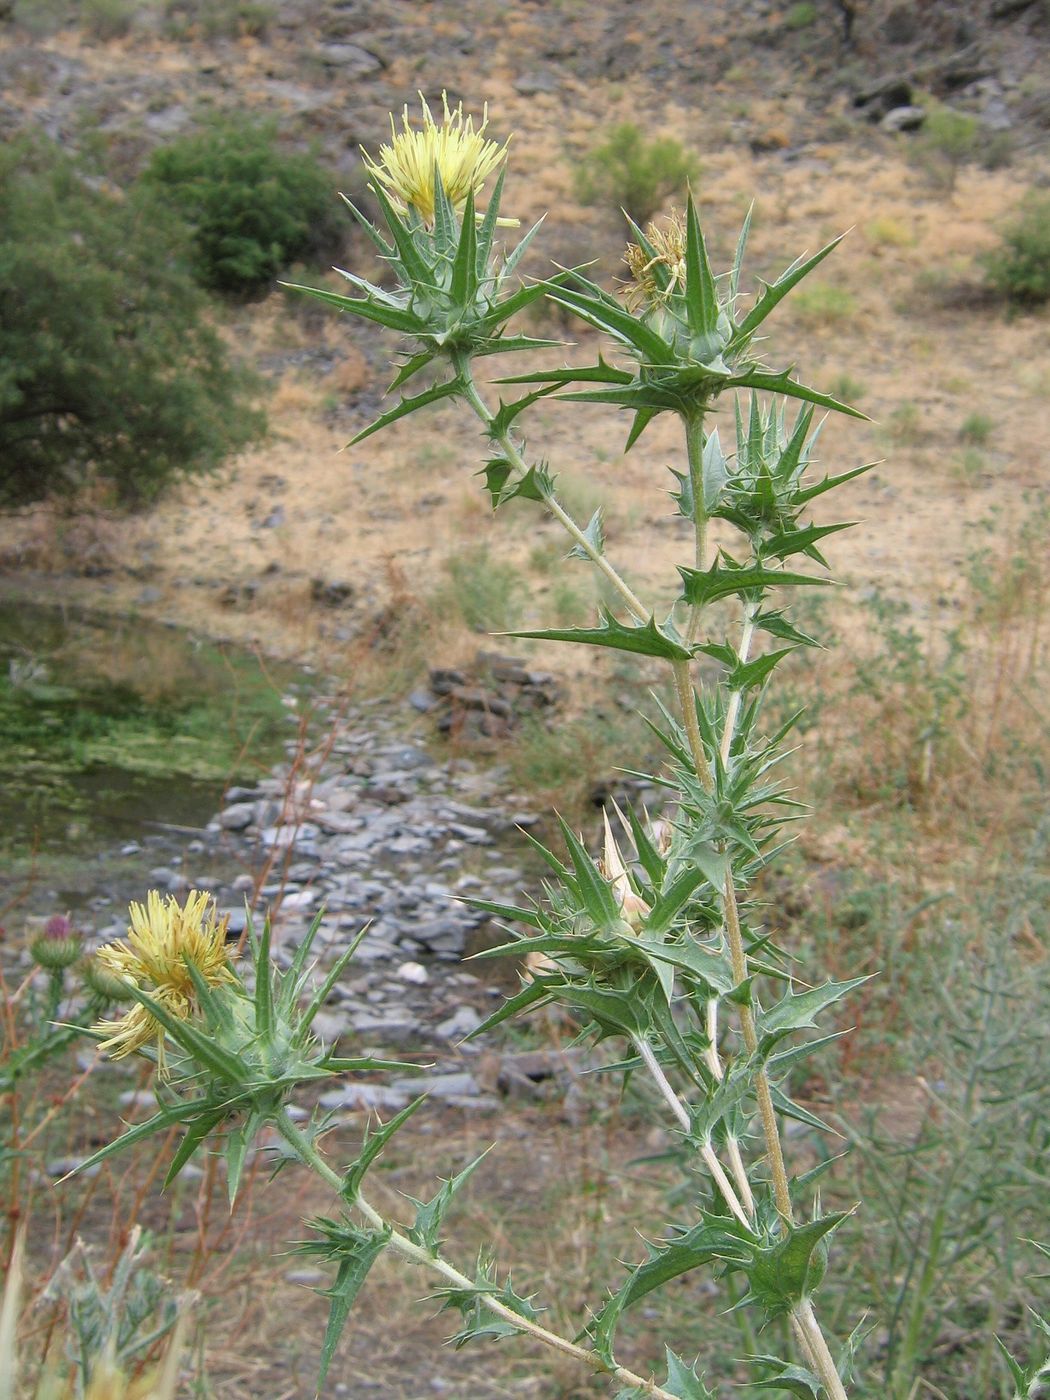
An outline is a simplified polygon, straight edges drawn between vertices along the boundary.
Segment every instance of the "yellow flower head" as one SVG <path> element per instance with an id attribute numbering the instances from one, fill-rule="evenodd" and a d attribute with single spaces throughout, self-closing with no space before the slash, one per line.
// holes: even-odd
<path id="1" fill-rule="evenodd" d="M 145 908 L 134 901 L 129 907 L 130 921 L 127 938 L 100 948 L 96 956 L 103 970 L 145 991 L 176 1017 L 188 1020 L 195 1008 L 195 990 L 187 963 L 192 963 L 205 982 L 214 987 L 237 980 L 227 960 L 225 941 L 228 918 L 218 918 L 212 897 L 193 890 L 182 907 L 173 895 L 164 900 L 157 891 L 149 891 Z M 146 1007 L 136 1003 L 121 1019 L 96 1023 L 95 1030 L 107 1036 L 100 1047 L 119 1059 L 139 1050 L 152 1041 L 156 1043 L 159 1073 L 165 1073 L 164 1029 Z"/>
<path id="2" fill-rule="evenodd" d="M 681 216 L 673 210 L 663 225 L 651 221 L 645 231 L 646 237 L 655 255 L 651 256 L 647 250 L 632 242 L 627 245 L 624 258 L 632 277 L 627 296 L 629 306 L 634 310 L 663 301 L 676 290 L 684 285 L 686 273 L 686 226 Z M 658 266 L 667 274 L 667 285 L 662 289 L 654 274 Z"/>
<path id="3" fill-rule="evenodd" d="M 451 110 L 445 92 L 442 92 L 442 122 L 436 123 L 424 96 L 420 94 L 424 122 L 421 130 L 411 129 L 407 104 L 402 112 L 403 131 L 399 132 L 391 115 L 392 144 L 380 146 L 378 162 L 362 152 L 370 176 L 382 183 L 400 206 L 414 208 L 426 224 L 433 225 L 435 210 L 435 170 L 452 205 L 460 212 L 471 192 L 477 197 L 485 181 L 506 156 L 508 141 L 501 146 L 484 136 L 488 120 L 486 107 L 479 127 L 475 131 L 472 117 L 464 117 L 462 102 Z"/>

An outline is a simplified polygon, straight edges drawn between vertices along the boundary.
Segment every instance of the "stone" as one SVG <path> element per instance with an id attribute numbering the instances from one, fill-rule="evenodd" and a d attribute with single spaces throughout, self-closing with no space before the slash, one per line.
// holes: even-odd
<path id="1" fill-rule="evenodd" d="M 325 608 L 336 609 L 343 607 L 353 600 L 356 591 L 353 585 L 345 581 L 332 581 L 314 577 L 310 584 L 310 596 L 312 601 Z"/>
<path id="2" fill-rule="evenodd" d="M 522 74 L 514 83 L 515 90 L 521 95 L 526 96 L 554 93 L 558 91 L 558 81 L 550 72 L 542 71 Z"/>
<path id="3" fill-rule="evenodd" d="M 378 55 L 355 44 L 342 42 L 331 42 L 321 45 L 316 52 L 317 57 L 324 66 L 338 69 L 341 79 L 362 77 L 379 72 L 385 67 L 385 63 Z"/>
<path id="4" fill-rule="evenodd" d="M 226 807 L 219 815 L 219 824 L 224 830 L 235 831 L 242 831 L 252 824 L 255 818 L 255 802 L 239 802 Z"/>
<path id="5" fill-rule="evenodd" d="M 917 130 L 923 125 L 926 117 L 925 109 L 917 106 L 906 106 L 892 109 L 883 116 L 879 124 L 882 129 L 888 132 L 905 132 Z"/>
<path id="6" fill-rule="evenodd" d="M 346 1083 L 338 1089 L 322 1094 L 319 1099 L 320 1106 L 329 1110 L 345 1109 L 349 1110 L 380 1109 L 397 1111 L 405 1106 L 413 1095 L 411 1089 L 403 1089 L 400 1082 L 389 1086 L 355 1082 Z"/>
<path id="7" fill-rule="evenodd" d="M 430 981 L 429 974 L 424 966 L 418 962 L 412 961 L 406 961 L 398 967 L 396 975 L 401 981 L 414 985 L 424 985 Z"/>
<path id="8" fill-rule="evenodd" d="M 480 1091 L 479 1085 L 473 1074 L 466 1072 L 450 1072 L 448 1073 L 424 1074 L 408 1079 L 400 1079 L 392 1081 L 390 1089 L 414 1096 L 425 1094 L 439 1098 L 459 1098 L 476 1096 Z"/>
<path id="9" fill-rule="evenodd" d="M 455 1010 L 452 1015 L 445 1019 L 434 1028 L 434 1033 L 442 1039 L 453 1040 L 459 1040 L 464 1038 L 476 1029 L 482 1023 L 482 1018 L 474 1008 L 468 1005 L 462 1005 Z"/>

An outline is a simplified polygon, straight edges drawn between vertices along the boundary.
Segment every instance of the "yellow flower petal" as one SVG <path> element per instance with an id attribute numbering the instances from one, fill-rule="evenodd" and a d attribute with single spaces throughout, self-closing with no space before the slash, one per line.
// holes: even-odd
<path id="1" fill-rule="evenodd" d="M 363 152 L 364 161 L 371 176 L 380 182 L 402 208 L 413 207 L 426 224 L 433 225 L 435 210 L 435 169 L 450 201 L 457 211 L 461 210 L 470 194 L 479 195 L 485 181 L 506 156 L 508 141 L 501 146 L 484 136 L 488 121 L 486 107 L 480 125 L 475 131 L 473 117 L 464 117 L 462 102 L 451 110 L 445 92 L 442 92 L 442 122 L 436 123 L 424 96 L 420 94 L 423 124 L 421 131 L 411 128 L 407 104 L 402 115 L 403 130 L 399 132 L 391 115 L 391 143 L 381 145 L 377 162 Z"/>
<path id="2" fill-rule="evenodd" d="M 97 960 L 103 969 L 148 993 L 176 1018 L 189 1020 L 196 1008 L 195 988 L 188 966 L 190 962 L 208 985 L 217 986 L 236 980 L 227 958 L 225 938 L 228 919 L 218 918 L 212 897 L 192 890 L 182 906 L 173 895 L 165 899 L 156 891 L 150 891 L 145 905 L 131 903 L 128 937 L 98 949 Z M 164 1028 L 146 1006 L 137 1003 L 118 1019 L 98 1022 L 93 1029 L 106 1037 L 100 1046 L 115 1058 L 127 1056 L 155 1042 L 160 1074 L 165 1073 Z"/>

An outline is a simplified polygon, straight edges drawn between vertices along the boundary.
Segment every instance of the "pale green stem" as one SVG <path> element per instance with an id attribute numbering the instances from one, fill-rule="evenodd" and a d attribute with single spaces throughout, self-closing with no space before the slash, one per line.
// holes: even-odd
<path id="1" fill-rule="evenodd" d="M 704 411 L 684 418 L 688 466 L 694 513 L 694 568 L 699 572 L 705 569 L 708 517 L 705 507 L 703 479 L 703 435 Z M 691 643 L 695 641 L 699 625 L 701 608 L 694 604 L 690 611 L 686 638 Z"/>
<path id="2" fill-rule="evenodd" d="M 643 1036 L 632 1037 L 635 1046 L 665 1100 L 671 1108 L 682 1127 L 688 1132 L 691 1126 L 691 1119 L 687 1108 L 668 1080 L 651 1047 Z M 710 1143 L 705 1143 L 700 1147 L 701 1155 L 730 1210 L 746 1228 L 751 1229 L 751 1222 Z"/>
<path id="3" fill-rule="evenodd" d="M 619 595 L 637 621 L 644 623 L 652 617 L 652 610 L 647 608 L 601 551 L 597 549 L 556 498 L 552 495 L 543 497 L 545 506 L 571 537 L 574 542 L 600 571 Z M 494 431 L 494 418 L 478 391 L 467 356 L 458 355 L 453 357 L 453 362 L 464 389 L 465 396 L 484 426 L 490 439 L 500 447 L 511 466 L 523 475 L 528 471 L 529 466 L 510 433 Z"/>
<path id="4" fill-rule="evenodd" d="M 720 755 L 723 766 L 728 763 L 741 707 L 743 694 L 742 690 L 733 690 L 730 694 L 720 748 Z M 759 604 L 748 603 L 745 608 L 742 631 L 737 653 L 738 664 L 746 664 L 755 631 L 755 621 Z"/>
<path id="5" fill-rule="evenodd" d="M 749 1215 L 754 1217 L 755 1203 L 738 1139 L 731 1134 L 727 1138 L 727 1154 L 735 1182 L 742 1201 Z M 711 997 L 706 1004 L 706 1026 L 708 1042 L 704 1057 L 715 1080 L 720 1083 L 724 1077 L 724 1070 L 718 1050 L 718 1000 Z"/>
<path id="6" fill-rule="evenodd" d="M 576 1360 L 592 1371 L 610 1375 L 623 1385 L 638 1389 L 657 1400 L 675 1400 L 674 1396 L 649 1379 L 640 1376 L 623 1367 L 608 1364 L 594 1351 L 581 1346 L 520 1315 L 491 1295 L 482 1292 L 477 1295 L 481 1305 L 523 1334 L 531 1336 L 557 1351 Z M 393 1226 L 358 1191 L 352 1203 L 373 1228 L 388 1234 L 388 1244 L 408 1261 L 431 1270 L 459 1289 L 475 1290 L 478 1283 L 439 1256 L 431 1253 Z M 342 1198 L 344 1188 L 343 1180 L 327 1162 L 307 1136 L 298 1129 L 283 1108 L 275 1118 L 275 1125 L 303 1163 L 312 1170 Z"/>

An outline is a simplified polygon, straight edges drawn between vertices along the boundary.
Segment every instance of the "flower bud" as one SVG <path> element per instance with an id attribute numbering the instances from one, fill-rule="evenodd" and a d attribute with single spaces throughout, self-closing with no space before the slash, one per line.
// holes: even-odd
<path id="1" fill-rule="evenodd" d="M 39 967 L 49 971 L 58 971 L 69 967 L 80 957 L 82 950 L 81 939 L 74 929 L 68 915 L 55 915 L 48 919 L 42 930 L 30 943 L 30 954 Z"/>
<path id="2" fill-rule="evenodd" d="M 624 919 L 634 933 L 640 929 L 646 916 L 650 911 L 650 906 L 633 890 L 622 855 L 617 845 L 606 813 L 603 809 L 603 818 L 605 834 L 602 868 L 605 876 L 610 882 Z"/>

